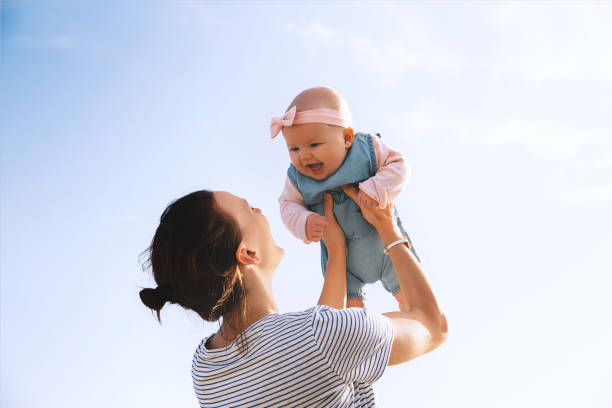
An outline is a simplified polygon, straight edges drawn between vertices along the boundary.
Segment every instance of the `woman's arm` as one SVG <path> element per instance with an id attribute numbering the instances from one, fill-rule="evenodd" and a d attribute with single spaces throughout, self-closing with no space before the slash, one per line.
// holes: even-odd
<path id="1" fill-rule="evenodd" d="M 333 211 L 333 200 L 330 194 L 326 193 L 324 196 L 324 212 L 328 222 L 328 226 L 322 238 L 328 250 L 328 260 L 324 283 L 318 304 L 325 305 L 338 309 L 344 309 L 346 304 L 346 239 L 344 233 L 336 221 Z"/>
<path id="2" fill-rule="evenodd" d="M 402 294 L 405 298 L 406 304 L 410 304 L 410 310 L 406 312 L 392 312 L 383 314 L 391 319 L 394 329 L 394 337 L 390 356 L 389 365 L 403 363 L 426 353 L 436 348 L 446 340 L 448 333 L 447 322 L 430 284 L 420 265 L 406 245 L 396 245 L 389 250 L 389 255 L 396 271 Z M 392 202 L 385 209 L 371 209 L 360 206 L 364 218 L 374 226 L 385 245 L 402 239 L 402 235 L 393 221 L 392 212 Z M 343 186 L 343 190 L 354 200 L 358 191 L 352 186 Z"/>

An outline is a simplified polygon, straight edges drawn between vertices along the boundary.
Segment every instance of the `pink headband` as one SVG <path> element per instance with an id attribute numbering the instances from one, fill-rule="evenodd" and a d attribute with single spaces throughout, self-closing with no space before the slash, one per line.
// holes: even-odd
<path id="1" fill-rule="evenodd" d="M 281 130 L 283 126 L 291 126 L 295 124 L 314 123 L 321 123 L 344 127 L 350 127 L 350 119 L 341 111 L 331 109 L 323 108 L 308 110 L 296 113 L 296 106 L 294 105 L 280 118 L 272 118 L 270 127 L 271 133 L 271 138 L 275 138 Z"/>

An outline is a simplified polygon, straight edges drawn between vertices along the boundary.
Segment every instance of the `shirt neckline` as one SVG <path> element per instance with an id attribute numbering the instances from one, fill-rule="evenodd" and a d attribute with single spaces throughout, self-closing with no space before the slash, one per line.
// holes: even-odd
<path id="1" fill-rule="evenodd" d="M 228 345 L 224 347 L 220 348 L 209 349 L 206 344 L 216 333 L 211 334 L 202 340 L 202 348 L 203 352 L 211 357 L 218 355 L 226 354 L 230 350 L 237 348 L 236 340 L 241 336 L 245 336 L 254 329 L 262 324 L 269 316 L 281 314 L 278 312 L 272 312 L 261 318 L 252 324 L 247 328 L 235 339 Z"/>

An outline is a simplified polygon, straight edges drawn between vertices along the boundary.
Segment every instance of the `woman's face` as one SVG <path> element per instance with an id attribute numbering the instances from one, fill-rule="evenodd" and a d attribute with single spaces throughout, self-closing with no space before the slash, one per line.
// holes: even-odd
<path id="1" fill-rule="evenodd" d="M 243 242 L 248 249 L 255 251 L 260 260 L 259 268 L 266 269 L 274 269 L 280 262 L 284 253 L 283 249 L 277 246 L 273 239 L 267 219 L 260 209 L 251 206 L 249 202 L 228 192 L 220 191 L 216 191 L 213 193 L 217 205 L 222 211 L 236 219 L 243 236 Z"/>

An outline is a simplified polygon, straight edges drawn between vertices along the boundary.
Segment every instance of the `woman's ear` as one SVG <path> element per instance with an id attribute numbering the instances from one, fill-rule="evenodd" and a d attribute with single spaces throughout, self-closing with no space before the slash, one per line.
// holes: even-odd
<path id="1" fill-rule="evenodd" d="M 345 147 L 348 148 L 352 146 L 354 139 L 354 129 L 350 127 L 346 127 L 348 128 L 344 128 L 343 132 L 345 144 Z"/>
<path id="2" fill-rule="evenodd" d="M 255 251 L 247 249 L 247 248 L 244 244 L 240 244 L 236 252 L 236 258 L 239 264 L 246 265 L 255 265 L 260 263 L 260 259 Z"/>

